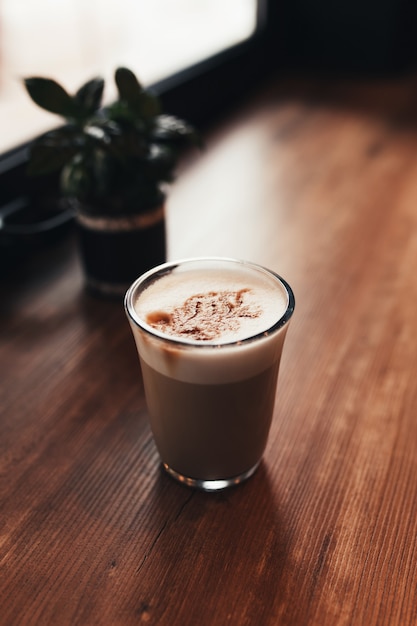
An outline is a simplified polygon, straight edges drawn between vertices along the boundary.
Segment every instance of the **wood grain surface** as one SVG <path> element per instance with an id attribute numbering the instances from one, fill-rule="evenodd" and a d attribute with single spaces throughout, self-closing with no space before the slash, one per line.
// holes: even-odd
<path id="1" fill-rule="evenodd" d="M 168 200 L 168 234 L 170 259 L 210 254 L 242 257 L 266 265 L 287 279 L 295 291 L 296 309 L 286 340 L 271 434 L 262 465 L 248 483 L 218 494 L 206 494 L 183 487 L 162 472 L 149 427 L 139 366 L 131 333 L 120 302 L 95 299 L 84 291 L 78 258 L 71 238 L 19 270 L 1 283 L 0 410 L 0 626 L 80 625 L 237 626 L 416 626 L 417 614 L 417 80 L 411 77 L 389 81 L 275 80 L 250 97 L 206 135 L 206 150 L 185 161 Z"/>

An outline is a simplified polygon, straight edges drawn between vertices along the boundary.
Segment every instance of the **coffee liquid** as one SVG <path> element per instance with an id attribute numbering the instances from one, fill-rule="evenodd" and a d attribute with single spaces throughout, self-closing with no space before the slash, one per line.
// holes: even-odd
<path id="1" fill-rule="evenodd" d="M 216 480 L 237 476 L 256 465 L 263 453 L 267 440 L 273 410 L 279 363 L 278 361 L 264 371 L 250 378 L 235 382 L 219 384 L 195 384 L 172 379 L 151 368 L 142 359 L 141 364 L 153 434 L 162 459 L 177 472 L 188 477 L 206 480 Z"/>

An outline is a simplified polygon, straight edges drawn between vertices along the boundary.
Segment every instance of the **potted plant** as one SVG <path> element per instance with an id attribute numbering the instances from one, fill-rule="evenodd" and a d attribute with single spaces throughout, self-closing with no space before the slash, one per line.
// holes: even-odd
<path id="1" fill-rule="evenodd" d="M 60 84 L 50 78 L 32 77 L 23 81 L 30 98 L 41 107 L 64 118 L 65 124 L 39 137 L 31 146 L 28 172 L 33 175 L 59 173 L 59 190 L 74 210 L 86 283 L 89 288 L 102 294 L 121 295 L 138 275 L 166 259 L 165 210 L 166 191 L 165 185 L 173 180 L 176 166 L 182 150 L 187 146 L 199 142 L 194 128 L 183 120 L 162 113 L 159 98 L 143 87 L 131 70 L 121 67 L 115 71 L 115 79 L 118 95 L 117 99 L 106 107 L 102 103 L 105 81 L 101 78 L 94 78 L 82 86 L 74 95 L 70 95 Z"/>

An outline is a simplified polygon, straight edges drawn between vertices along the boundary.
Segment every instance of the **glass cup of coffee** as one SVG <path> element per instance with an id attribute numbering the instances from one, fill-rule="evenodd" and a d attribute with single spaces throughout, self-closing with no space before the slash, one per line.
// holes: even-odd
<path id="1" fill-rule="evenodd" d="M 209 491 L 214 491 L 238 484 L 252 475 L 261 461 L 268 438 L 274 407 L 279 366 L 286 332 L 295 306 L 294 294 L 286 281 L 272 271 L 254 263 L 228 258 L 196 258 L 163 264 L 145 273 L 132 284 L 125 297 L 125 308 L 138 350 L 152 432 L 163 466 L 168 473 L 183 484 Z"/>

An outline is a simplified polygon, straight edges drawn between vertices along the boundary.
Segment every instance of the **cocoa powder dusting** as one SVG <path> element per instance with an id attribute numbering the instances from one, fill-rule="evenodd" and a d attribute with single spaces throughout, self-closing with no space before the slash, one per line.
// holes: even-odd
<path id="1" fill-rule="evenodd" d="M 226 332 L 238 330 L 241 318 L 255 318 L 261 316 L 262 310 L 258 305 L 245 303 L 245 295 L 251 289 L 245 288 L 238 291 L 214 291 L 194 295 L 188 298 L 182 306 L 176 308 L 171 312 L 156 311 L 148 314 L 146 322 L 154 328 L 166 334 L 178 336 L 186 336 L 196 340 L 214 340 Z"/>

